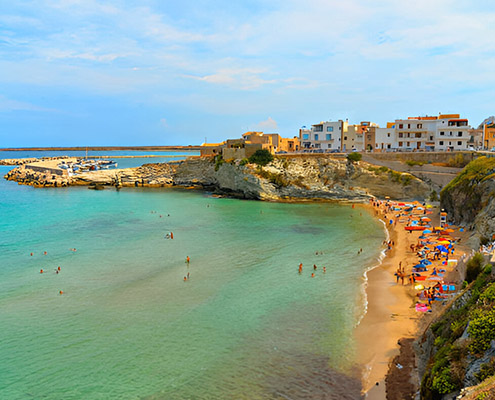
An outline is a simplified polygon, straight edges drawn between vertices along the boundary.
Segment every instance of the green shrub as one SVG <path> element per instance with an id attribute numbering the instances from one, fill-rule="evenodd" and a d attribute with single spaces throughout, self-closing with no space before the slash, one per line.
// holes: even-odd
<path id="1" fill-rule="evenodd" d="M 456 390 L 457 386 L 452 380 L 449 368 L 445 368 L 439 373 L 434 376 L 432 383 L 432 389 L 439 394 L 447 394 L 452 392 Z"/>
<path id="2" fill-rule="evenodd" d="M 260 176 L 268 180 L 275 185 L 279 187 L 285 187 L 289 185 L 289 183 L 284 177 L 282 174 L 272 173 L 273 172 L 266 171 L 261 168 L 256 172 L 260 175 Z"/>
<path id="3" fill-rule="evenodd" d="M 362 154 L 357 152 L 353 152 L 347 155 L 347 159 L 352 162 L 359 162 L 362 158 Z"/>
<path id="4" fill-rule="evenodd" d="M 450 167 L 462 168 L 466 166 L 469 162 L 469 161 L 465 159 L 463 153 L 458 153 L 453 157 L 449 158 L 447 165 Z"/>
<path id="5" fill-rule="evenodd" d="M 493 303 L 495 300 L 495 283 L 491 283 L 480 296 L 480 301 L 481 301 L 485 304 L 489 303 Z"/>
<path id="6" fill-rule="evenodd" d="M 484 257 L 481 253 L 477 252 L 474 256 L 469 259 L 467 263 L 466 274 L 466 281 L 469 283 L 475 280 L 478 276 L 482 269 L 482 265 L 484 261 Z"/>
<path id="7" fill-rule="evenodd" d="M 252 163 L 262 166 L 264 166 L 270 163 L 274 159 L 273 155 L 267 150 L 263 149 L 261 150 L 257 150 L 254 154 L 249 157 L 249 162 Z"/>
<path id="8" fill-rule="evenodd" d="M 484 381 L 487 378 L 491 376 L 495 375 L 495 358 L 492 358 L 489 362 L 481 365 L 480 370 L 475 376 L 478 380 L 480 382 Z"/>
<path id="9" fill-rule="evenodd" d="M 433 190 L 430 195 L 429 199 L 431 200 L 429 201 L 435 202 L 439 200 L 439 198 L 438 193 L 434 190 Z"/>
<path id="10" fill-rule="evenodd" d="M 487 266 L 486 264 L 483 270 L 483 273 L 486 275 L 490 275 L 492 272 L 492 266 L 491 264 L 487 264 Z"/>
<path id="11" fill-rule="evenodd" d="M 240 161 L 239 165 L 242 166 L 247 165 L 249 162 L 250 161 L 246 158 L 244 158 Z"/>
<path id="12" fill-rule="evenodd" d="M 471 321 L 468 328 L 468 333 L 471 339 L 471 342 L 469 346 L 470 351 L 475 354 L 481 354 L 489 348 L 491 340 L 495 339 L 495 310 L 491 310 L 487 312 L 479 312 Z"/>
<path id="13" fill-rule="evenodd" d="M 412 166 L 417 165 L 421 166 L 425 164 L 425 162 L 412 160 L 407 160 L 406 163 L 408 166 Z"/>
<path id="14" fill-rule="evenodd" d="M 218 155 L 214 157 L 215 165 L 215 171 L 219 171 L 218 170 L 223 163 L 225 163 L 225 161 L 222 156 L 222 155 L 218 154 L 220 155 Z"/>

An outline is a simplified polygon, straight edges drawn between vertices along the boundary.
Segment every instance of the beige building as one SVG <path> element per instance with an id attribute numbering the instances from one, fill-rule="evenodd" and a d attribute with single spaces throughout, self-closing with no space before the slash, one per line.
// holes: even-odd
<path id="1" fill-rule="evenodd" d="M 283 138 L 278 134 L 265 134 L 262 132 L 253 132 L 245 132 L 240 139 L 229 139 L 224 142 L 215 144 L 202 144 L 200 151 L 201 156 L 215 156 L 221 154 L 224 160 L 248 158 L 258 150 L 267 150 L 274 155 L 277 151 L 291 152 L 299 150 L 299 142 L 298 138 L 290 139 Z"/>

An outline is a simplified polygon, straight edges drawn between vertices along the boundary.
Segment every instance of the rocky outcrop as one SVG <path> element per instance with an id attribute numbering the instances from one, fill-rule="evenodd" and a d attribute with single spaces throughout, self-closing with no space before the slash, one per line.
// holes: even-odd
<path id="1" fill-rule="evenodd" d="M 105 170 L 88 172 L 64 178 L 67 185 L 83 185 L 146 186 L 154 187 L 175 185 L 200 187 L 241 198 L 268 200 L 301 200 L 312 199 L 364 201 L 373 196 L 380 197 L 389 196 L 393 199 L 409 199 L 413 198 L 424 199 L 429 193 L 428 185 L 409 174 L 376 167 L 364 162 L 355 163 L 342 159 L 308 156 L 310 157 L 285 157 L 277 158 L 269 164 L 263 167 L 253 164 L 244 164 L 239 161 L 225 162 L 207 158 L 191 158 L 186 160 L 157 164 L 147 164 L 140 167 L 116 170 Z M 28 166 L 14 169 L 7 174 L 5 178 L 30 185 Z M 37 186 L 50 185 L 51 180 L 43 183 L 39 176 L 35 180 Z"/>
<path id="2" fill-rule="evenodd" d="M 480 157 L 467 165 L 456 178 L 443 189 L 441 193 L 441 205 L 449 214 L 449 219 L 458 224 L 463 224 L 475 230 L 481 239 L 490 239 L 495 232 L 495 158 Z"/>

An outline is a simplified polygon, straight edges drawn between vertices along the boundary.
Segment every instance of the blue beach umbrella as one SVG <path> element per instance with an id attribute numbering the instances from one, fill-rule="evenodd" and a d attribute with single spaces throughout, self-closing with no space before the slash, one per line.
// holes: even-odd
<path id="1" fill-rule="evenodd" d="M 419 236 L 419 239 L 427 239 L 427 237 L 423 235 Z"/>
<path id="2" fill-rule="evenodd" d="M 424 231 L 423 229 L 423 233 L 431 233 L 433 232 L 429 229 L 425 229 Z"/>
<path id="3" fill-rule="evenodd" d="M 446 246 L 441 245 L 434 247 L 442 252 L 444 252 L 448 253 L 448 249 L 446 248 L 444 247 Z"/>
<path id="4" fill-rule="evenodd" d="M 421 261 L 420 259 L 420 263 L 426 265 L 431 265 L 432 263 L 432 262 L 426 259 L 422 259 Z"/>

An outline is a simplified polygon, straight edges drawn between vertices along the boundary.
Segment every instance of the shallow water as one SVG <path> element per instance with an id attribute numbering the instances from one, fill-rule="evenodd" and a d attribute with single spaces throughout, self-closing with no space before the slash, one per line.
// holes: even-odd
<path id="1" fill-rule="evenodd" d="M 215 198 L 198 191 L 141 188 L 95 191 L 80 188 L 36 189 L 1 180 L 0 185 L 0 359 L 0 398 L 91 399 L 123 398 L 184 399 L 357 398 L 360 382 L 347 376 L 354 366 L 355 350 L 352 332 L 364 309 L 363 271 L 375 264 L 384 235 L 383 226 L 361 209 L 327 203 L 287 204 Z M 301 261 L 305 265 L 301 276 L 296 272 Z M 174 240 L 163 239 L 167 232 L 173 232 Z M 189 271 L 190 280 L 182 280 Z"/>

